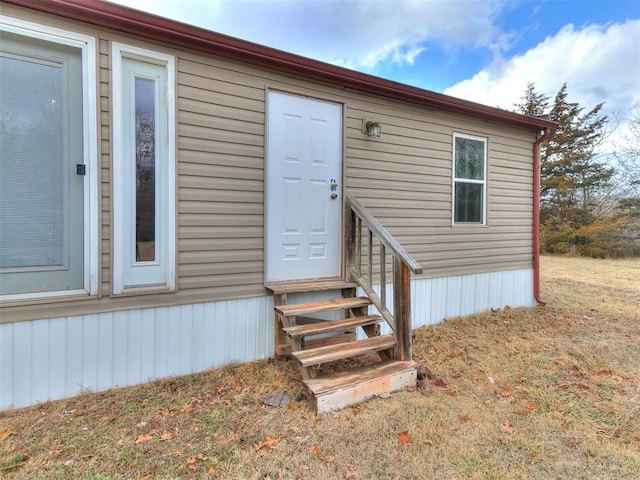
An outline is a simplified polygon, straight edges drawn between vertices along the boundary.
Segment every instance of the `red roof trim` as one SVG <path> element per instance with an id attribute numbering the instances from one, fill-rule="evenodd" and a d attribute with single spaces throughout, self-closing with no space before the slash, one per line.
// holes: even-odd
<path id="1" fill-rule="evenodd" d="M 320 81 L 414 104 L 468 114 L 488 119 L 539 129 L 558 127 L 555 123 L 460 99 L 380 78 L 249 42 L 111 3 L 94 0 L 2 0 L 9 3 L 107 28 L 188 49 L 232 59 L 306 78 Z"/>

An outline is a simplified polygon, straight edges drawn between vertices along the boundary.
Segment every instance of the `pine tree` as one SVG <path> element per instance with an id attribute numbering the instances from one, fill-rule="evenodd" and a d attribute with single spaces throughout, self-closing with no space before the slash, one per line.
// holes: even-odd
<path id="1" fill-rule="evenodd" d="M 543 221 L 551 220 L 555 223 L 574 222 L 581 227 L 593 220 L 594 203 L 600 190 L 608 185 L 613 174 L 613 169 L 598 161 L 594 151 L 604 138 L 607 116 L 601 116 L 602 102 L 583 115 L 584 108 L 578 104 L 567 100 L 567 86 L 565 82 L 556 95 L 552 106 L 546 118 L 558 123 L 559 127 L 550 136 L 541 153 L 541 202 L 543 213 Z"/>
<path id="2" fill-rule="evenodd" d="M 614 170 L 598 160 L 595 150 L 604 138 L 606 133 L 607 117 L 601 114 L 602 102 L 584 114 L 585 109 L 577 103 L 568 101 L 567 84 L 563 84 L 550 105 L 550 97 L 536 91 L 534 84 L 529 83 L 520 103 L 515 105 L 517 112 L 557 122 L 559 126 L 541 146 L 541 209 L 540 213 L 542 242 L 543 250 L 557 253 L 571 251 L 579 242 L 584 243 L 584 239 L 575 233 L 599 220 L 596 205 L 601 191 L 609 185 Z M 588 231 L 599 231 L 596 227 Z"/>

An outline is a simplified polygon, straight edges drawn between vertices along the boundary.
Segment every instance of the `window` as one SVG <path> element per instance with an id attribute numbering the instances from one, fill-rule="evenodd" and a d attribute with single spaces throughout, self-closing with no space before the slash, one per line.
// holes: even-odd
<path id="1" fill-rule="evenodd" d="M 95 38 L 8 17 L 0 17 L 0 299 L 10 301 L 50 296 L 97 294 L 97 246 L 98 218 Z"/>
<path id="2" fill-rule="evenodd" d="M 466 135 L 454 134 L 453 157 L 453 224 L 486 224 L 486 139 Z"/>
<path id="3" fill-rule="evenodd" d="M 114 129 L 113 186 L 114 226 L 113 245 L 114 265 L 113 294 L 120 294 L 132 289 L 146 288 L 175 289 L 175 165 L 174 142 L 175 129 L 174 60 L 171 56 L 113 43 L 113 75 Z"/>

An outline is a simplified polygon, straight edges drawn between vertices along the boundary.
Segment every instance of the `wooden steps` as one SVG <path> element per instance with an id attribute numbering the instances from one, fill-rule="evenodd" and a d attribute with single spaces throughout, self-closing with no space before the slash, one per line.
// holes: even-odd
<path id="1" fill-rule="evenodd" d="M 357 284 L 353 282 L 348 282 L 341 279 L 332 279 L 328 280 L 313 280 L 290 283 L 277 283 L 267 284 L 266 287 L 268 289 L 274 294 L 278 295 L 283 294 L 304 293 L 316 291 L 338 290 L 356 288 Z"/>
<path id="2" fill-rule="evenodd" d="M 298 360 L 302 367 L 306 367 L 318 365 L 348 358 L 355 357 L 369 353 L 374 353 L 383 350 L 387 350 L 395 347 L 396 343 L 394 335 L 384 335 L 350 342 L 324 346 L 311 349 L 292 352 L 292 355 Z"/>
<path id="3" fill-rule="evenodd" d="M 368 400 L 376 396 L 393 393 L 416 385 L 418 364 L 413 361 L 388 360 L 375 364 L 367 365 L 321 377 L 304 380 L 304 384 L 316 400 L 317 413 L 325 413 Z"/>
<path id="4" fill-rule="evenodd" d="M 347 329 L 371 325 L 378 323 L 383 319 L 380 315 L 369 315 L 365 316 L 349 318 L 340 320 L 318 322 L 282 328 L 290 338 L 299 338 L 307 336 L 318 335 L 339 331 L 343 331 Z"/>
<path id="5" fill-rule="evenodd" d="M 345 298 L 300 304 L 274 306 L 275 311 L 285 317 L 300 315 L 306 315 L 312 313 L 324 312 L 329 311 L 362 307 L 370 305 L 371 301 L 365 297 L 354 297 L 350 298 Z"/>
<path id="6" fill-rule="evenodd" d="M 380 335 L 380 323 L 385 321 L 382 316 L 368 314 L 372 301 L 367 297 L 356 297 L 356 283 L 339 280 L 326 280 L 284 284 L 271 284 L 266 287 L 274 293 L 274 312 L 276 323 L 276 355 L 290 354 L 300 365 L 304 383 L 316 400 L 318 412 L 326 412 L 364 401 L 374 396 L 389 393 L 416 385 L 416 363 L 409 361 L 402 361 L 395 359 L 398 344 L 396 334 Z M 316 377 L 317 372 L 327 370 L 333 367 L 317 370 L 320 365 L 363 356 L 369 355 L 368 361 L 378 359 L 378 363 L 352 368 L 347 371 Z M 288 302 L 297 298 L 292 294 L 306 294 L 310 292 L 333 292 L 321 294 L 325 298 L 335 295 L 342 297 L 299 304 Z M 362 329 L 367 338 L 357 340 L 356 329 Z M 330 312 L 340 312 L 339 316 Z"/>

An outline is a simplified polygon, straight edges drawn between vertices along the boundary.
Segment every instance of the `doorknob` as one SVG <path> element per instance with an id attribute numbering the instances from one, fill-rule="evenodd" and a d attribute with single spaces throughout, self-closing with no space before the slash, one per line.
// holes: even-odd
<path id="1" fill-rule="evenodd" d="M 335 200 L 338 196 L 336 193 L 332 193 L 331 195 L 331 199 Z"/>

